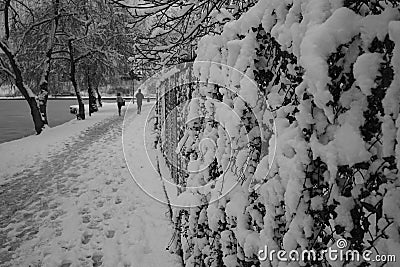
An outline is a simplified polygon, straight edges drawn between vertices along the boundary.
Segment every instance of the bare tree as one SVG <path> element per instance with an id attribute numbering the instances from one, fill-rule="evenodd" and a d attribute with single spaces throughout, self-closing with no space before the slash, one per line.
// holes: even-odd
<path id="1" fill-rule="evenodd" d="M 27 3 L 20 1 L 3 0 L 5 1 L 1 1 L 1 10 L 3 18 L 2 29 L 4 33 L 0 41 L 0 48 L 3 52 L 4 56 L 0 58 L 0 70 L 11 78 L 12 81 L 27 101 L 29 105 L 36 133 L 40 135 L 46 122 L 46 121 L 42 116 L 34 93 L 25 83 L 23 75 L 23 69 L 18 59 L 18 53 L 22 50 L 25 43 L 25 36 L 27 36 L 31 30 L 45 23 L 52 21 L 54 17 L 48 17 L 37 20 L 33 12 L 33 9 L 38 3 L 34 1 Z"/>
<path id="2" fill-rule="evenodd" d="M 129 73 L 128 58 L 135 56 L 136 51 L 132 48 L 137 38 L 144 31 L 139 31 L 136 21 L 123 6 L 107 1 L 95 0 L 91 1 L 79 0 L 46 0 L 42 1 L 36 0 L 29 1 L 21 0 L 1 0 L 0 7 L 2 13 L 4 35 L 0 43 L 0 48 L 4 54 L 0 58 L 0 69 L 2 77 L 13 82 L 29 104 L 36 131 L 39 134 L 48 122 L 46 109 L 50 81 L 54 81 L 54 77 L 62 77 L 63 73 L 67 73 L 75 92 L 80 107 L 78 117 L 84 119 L 85 115 L 83 99 L 80 92 L 81 76 L 86 73 L 86 84 L 93 100 L 95 91 L 100 102 L 101 98 L 98 89 L 100 80 L 105 80 L 107 75 L 112 75 L 119 72 Z"/>
<path id="3" fill-rule="evenodd" d="M 49 91 L 49 79 L 51 71 L 51 63 L 53 52 L 55 46 L 56 30 L 57 32 L 60 16 L 59 10 L 60 6 L 60 0 L 53 0 L 53 10 L 54 18 L 51 22 L 51 28 L 48 37 L 45 56 L 45 62 L 42 73 L 39 86 L 40 90 L 39 99 L 39 106 L 41 114 L 45 124 L 48 124 L 47 113 L 47 102 Z"/>
<path id="4" fill-rule="evenodd" d="M 166 0 L 156 1 L 152 0 L 142 1 L 136 4 L 128 4 L 122 0 L 111 0 L 114 4 L 126 8 L 130 13 L 133 19 L 132 25 L 143 28 L 135 43 L 136 52 L 135 59 L 136 64 L 152 66 L 148 69 L 154 69 L 155 65 L 159 68 L 164 65 L 170 65 L 185 61 L 191 61 L 194 57 L 194 52 L 196 45 L 198 39 L 207 34 L 219 31 L 219 26 L 234 18 L 239 16 L 256 2 L 252 0 L 245 1 L 233 0 L 208 0 L 194 1 Z M 160 63 L 162 64 L 155 64 L 152 62 Z"/>
<path id="5" fill-rule="evenodd" d="M 63 3 L 63 9 L 68 10 L 72 15 L 68 17 L 64 17 L 60 22 L 60 30 L 57 34 L 58 38 L 58 49 L 52 53 L 57 54 L 54 59 L 61 60 L 69 65 L 68 69 L 69 77 L 77 97 L 79 108 L 78 118 L 85 119 L 84 103 L 80 91 L 80 86 L 86 85 L 88 88 L 90 106 L 94 109 L 89 110 L 90 115 L 95 109 L 95 100 L 94 91 L 99 98 L 99 94 L 98 87 L 103 75 L 110 74 L 117 71 L 123 64 L 127 64 L 129 53 L 129 39 L 133 38 L 132 32 L 128 32 L 126 28 L 127 23 L 128 13 L 120 8 L 99 0 L 89 1 L 77 0 L 79 1 L 67 1 Z"/>

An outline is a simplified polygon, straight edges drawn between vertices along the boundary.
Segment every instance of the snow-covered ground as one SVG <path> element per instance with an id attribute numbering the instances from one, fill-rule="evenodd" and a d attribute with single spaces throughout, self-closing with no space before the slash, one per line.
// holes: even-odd
<path id="1" fill-rule="evenodd" d="M 116 267 L 121 266 L 178 266 L 177 260 L 165 249 L 172 235 L 167 206 L 151 198 L 139 188 L 132 178 L 130 170 L 137 179 L 148 179 L 154 183 L 152 194 L 164 197 L 161 181 L 157 173 L 146 158 L 143 131 L 150 105 L 146 103 L 141 115 L 129 111 L 124 119 L 118 116 L 115 104 L 107 104 L 97 113 L 83 121 L 73 120 L 63 125 L 46 130 L 42 135 L 29 137 L 0 145 L 0 266 L 47 266 L 51 267 L 94 266 Z M 124 150 L 122 143 L 122 132 L 124 132 Z M 125 162 L 124 153 L 128 156 Z"/>

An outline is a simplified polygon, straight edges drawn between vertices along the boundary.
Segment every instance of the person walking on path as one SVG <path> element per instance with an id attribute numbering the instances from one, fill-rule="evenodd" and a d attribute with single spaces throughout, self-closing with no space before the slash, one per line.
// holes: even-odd
<path id="1" fill-rule="evenodd" d="M 145 96 L 141 93 L 141 89 L 139 89 L 137 95 L 136 93 L 137 109 L 137 113 L 140 114 L 141 112 L 142 101 L 144 97 Z"/>
<path id="2" fill-rule="evenodd" d="M 121 110 L 122 106 L 126 105 L 125 104 L 125 100 L 122 98 L 121 93 L 117 93 L 116 101 L 117 103 L 118 109 L 118 113 L 120 117 L 121 115 Z"/>

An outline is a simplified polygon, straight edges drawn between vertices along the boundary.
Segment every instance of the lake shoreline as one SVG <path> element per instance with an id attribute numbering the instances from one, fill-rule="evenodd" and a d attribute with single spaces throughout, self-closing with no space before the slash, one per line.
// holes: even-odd
<path id="1" fill-rule="evenodd" d="M 17 99 L 13 98 L 14 99 L 4 99 L 0 100 L 0 112 L 2 115 L 0 118 L 0 144 L 1 144 L 20 139 L 28 136 L 35 135 L 34 127 L 29 107 L 25 99 L 21 98 Z M 76 99 L 59 99 L 49 100 L 47 109 L 48 113 L 49 127 L 52 128 L 67 123 L 72 120 L 76 119 L 75 114 L 70 114 L 70 106 L 77 103 Z M 104 103 L 114 102 L 106 99 Z"/>
<path id="2" fill-rule="evenodd" d="M 0 98 L 0 114 L 3 114 L 0 118 L 0 144 L 20 139 L 35 134 L 34 127 L 30 113 L 29 105 L 27 103 L 24 98 Z M 49 98 L 47 105 L 47 109 L 49 124 L 50 128 L 63 124 L 71 120 L 76 120 L 76 115 L 70 113 L 70 107 L 77 104 L 76 98 L 70 97 L 58 97 L 56 98 Z M 108 103 L 115 104 L 115 97 L 103 97 L 103 103 Z M 129 102 L 131 98 L 124 97 Z M 88 115 L 87 105 L 85 111 Z M 88 101 L 84 101 L 86 106 Z M 154 99 L 151 96 L 150 99 Z M 150 102 L 147 99 L 146 102 Z"/>
<path id="3" fill-rule="evenodd" d="M 57 97 L 52 96 L 47 99 L 49 100 L 77 100 L 75 96 L 63 96 Z M 23 97 L 0 97 L 0 100 L 25 100 L 25 98 Z M 115 100 L 116 98 L 116 96 L 106 96 L 102 97 L 102 100 Z M 126 99 L 131 99 L 131 96 L 122 96 Z M 83 96 L 82 98 L 83 100 L 87 100 L 90 98 Z"/>
<path id="4" fill-rule="evenodd" d="M 49 95 L 48 100 L 77 100 L 76 96 L 50 96 Z M 25 100 L 25 98 L 23 97 L 8 97 L 0 96 L 0 100 Z M 113 100 L 113 102 L 116 98 L 116 96 L 101 96 L 102 100 Z M 145 99 L 155 100 L 156 98 L 153 96 L 145 96 Z M 124 98 L 129 101 L 130 100 L 132 99 L 132 96 L 121 96 Z M 89 100 L 89 97 L 85 96 L 82 96 L 82 99 L 85 100 Z"/>

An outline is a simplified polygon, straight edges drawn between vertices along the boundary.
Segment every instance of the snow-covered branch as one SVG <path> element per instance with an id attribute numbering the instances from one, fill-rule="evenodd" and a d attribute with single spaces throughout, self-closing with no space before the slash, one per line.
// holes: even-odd
<path id="1" fill-rule="evenodd" d="M 125 1 L 113 0 L 115 4 L 125 8 L 129 11 L 133 20 L 132 25 L 146 25 L 147 29 L 137 38 L 137 49 L 141 55 L 146 54 L 145 58 L 158 58 L 161 65 L 166 64 L 172 64 L 184 60 L 188 60 L 182 58 L 182 53 L 192 57 L 195 48 L 195 44 L 198 39 L 210 32 L 218 32 L 216 27 L 221 21 L 222 25 L 234 17 L 223 7 L 230 7 L 233 1 L 225 1 L 209 0 L 182 2 L 174 0 L 168 1 L 143 1 L 134 5 L 127 5 Z M 243 1 L 242 6 L 247 7 L 254 1 Z M 181 52 L 186 50 L 186 54 Z"/>

